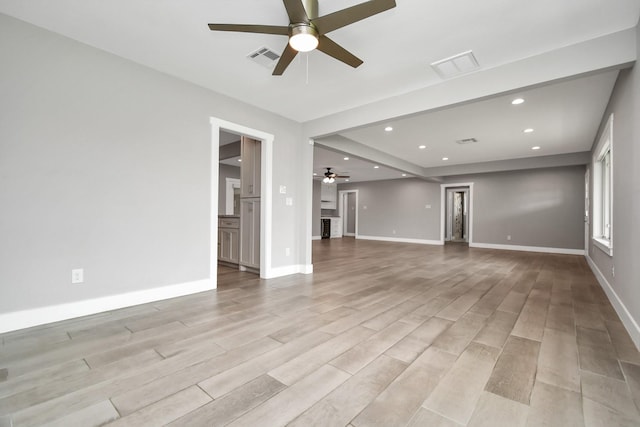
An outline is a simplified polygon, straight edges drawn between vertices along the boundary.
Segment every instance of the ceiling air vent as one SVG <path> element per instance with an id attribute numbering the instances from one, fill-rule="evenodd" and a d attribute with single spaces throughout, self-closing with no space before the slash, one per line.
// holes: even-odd
<path id="1" fill-rule="evenodd" d="M 454 141 L 458 144 L 464 145 L 469 144 L 476 143 L 479 141 L 475 138 L 465 138 L 467 139 L 462 139 Z"/>
<path id="2" fill-rule="evenodd" d="M 267 47 L 263 47 L 247 55 L 247 58 L 265 67 L 269 68 L 273 68 L 276 62 L 281 56 Z"/>
<path id="3" fill-rule="evenodd" d="M 468 51 L 434 62 L 431 65 L 438 75 L 444 79 L 453 77 L 474 71 L 479 69 L 479 65 L 472 51 Z"/>

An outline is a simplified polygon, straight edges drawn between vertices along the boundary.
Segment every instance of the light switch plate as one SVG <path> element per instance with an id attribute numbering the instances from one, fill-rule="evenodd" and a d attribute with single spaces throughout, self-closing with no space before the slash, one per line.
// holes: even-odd
<path id="1" fill-rule="evenodd" d="M 293 204 L 293 199 L 291 197 L 287 197 L 286 200 L 286 205 L 288 206 L 292 206 Z"/>
<path id="2" fill-rule="evenodd" d="M 280 194 L 286 194 L 286 186 L 282 185 L 281 186 L 280 184 L 279 189 Z"/>

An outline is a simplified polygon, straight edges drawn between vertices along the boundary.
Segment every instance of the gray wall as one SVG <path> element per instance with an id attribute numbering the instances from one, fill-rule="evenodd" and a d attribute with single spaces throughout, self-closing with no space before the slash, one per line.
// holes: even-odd
<path id="1" fill-rule="evenodd" d="M 240 179 L 240 167 L 236 167 L 220 163 L 219 166 L 218 198 L 218 211 L 219 215 L 224 215 L 226 211 L 226 178 L 231 178 Z"/>
<path id="2" fill-rule="evenodd" d="M 584 225 L 583 221 L 584 199 L 584 166 L 569 166 L 565 167 L 459 176 L 446 178 L 446 183 L 473 182 L 473 243 L 498 244 L 573 249 L 584 249 Z M 511 241 L 507 240 L 507 235 L 511 235 Z"/>
<path id="3" fill-rule="evenodd" d="M 417 179 L 398 179 L 393 180 L 340 184 L 338 190 L 358 189 L 358 235 L 369 236 L 429 240 L 438 240 L 440 227 L 440 185 Z M 431 209 L 425 209 L 425 205 L 431 205 Z"/>
<path id="4" fill-rule="evenodd" d="M 640 100 L 640 72 L 637 63 L 633 68 L 621 71 L 602 122 L 598 136 L 594 142 L 594 147 L 610 114 L 614 113 L 612 161 L 613 171 L 613 220 L 612 224 L 613 240 L 613 258 L 590 243 L 589 255 L 624 304 L 637 325 L 640 321 L 640 261 L 640 175 L 640 111 L 638 107 Z M 640 58 L 640 34 L 637 43 Z M 636 338 L 640 331 L 635 331 Z M 593 190 L 593 181 L 590 186 Z M 612 274 L 615 267 L 615 276 Z"/>
<path id="5" fill-rule="evenodd" d="M 293 208 L 274 196 L 272 267 L 303 264 L 305 236 L 297 219 L 305 215 L 306 186 L 303 182 L 301 160 L 301 125 L 289 120 L 36 27 L 0 14 L 0 196 L 0 313 L 88 299 L 209 278 L 211 179 L 211 116 L 274 134 L 274 170 L 281 171 L 273 181 L 272 193 L 279 196 L 278 185 L 287 185 L 287 195 L 295 200 Z M 73 268 L 85 268 L 85 284 L 72 286 L 69 276 Z M 290 257 L 285 256 L 285 247 L 293 249 Z"/>
<path id="6" fill-rule="evenodd" d="M 584 205 L 584 166 L 563 167 L 448 177 L 444 183 L 474 183 L 473 205 L 473 243 L 479 243 L 543 247 L 569 249 L 584 249 L 583 209 Z M 359 235 L 393 238 L 440 240 L 440 212 L 441 184 L 414 179 L 399 179 L 394 180 L 344 184 L 339 184 L 339 190 L 359 189 L 358 211 Z M 425 205 L 431 205 L 431 209 L 425 209 Z M 507 235 L 511 235 L 511 241 L 507 240 Z"/>

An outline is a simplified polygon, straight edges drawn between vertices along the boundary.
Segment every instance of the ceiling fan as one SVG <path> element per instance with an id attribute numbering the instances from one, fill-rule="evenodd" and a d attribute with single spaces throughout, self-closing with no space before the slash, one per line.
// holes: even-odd
<path id="1" fill-rule="evenodd" d="M 336 178 L 350 178 L 350 176 L 346 175 L 340 175 L 336 173 L 331 171 L 332 167 L 326 167 L 327 171 L 324 174 L 324 178 L 321 180 L 325 183 L 334 183 Z"/>
<path id="2" fill-rule="evenodd" d="M 318 0 L 283 0 L 290 21 L 288 26 L 259 25 L 243 24 L 208 24 L 211 31 L 227 31 L 285 35 L 289 37 L 289 42 L 285 48 L 272 74 L 281 75 L 299 52 L 307 52 L 316 49 L 355 68 L 364 62 L 352 54 L 329 38 L 325 34 L 369 17 L 395 7 L 395 0 L 370 0 L 324 16 L 318 17 Z"/>

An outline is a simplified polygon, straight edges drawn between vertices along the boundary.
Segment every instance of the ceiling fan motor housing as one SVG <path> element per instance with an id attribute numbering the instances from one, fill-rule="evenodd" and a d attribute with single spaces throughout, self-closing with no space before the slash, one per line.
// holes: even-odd
<path id="1" fill-rule="evenodd" d="M 298 24 L 293 24 L 289 26 L 289 45 L 296 50 L 302 52 L 306 52 L 314 50 L 318 45 L 318 33 L 313 24 L 307 23 L 302 23 Z"/>

